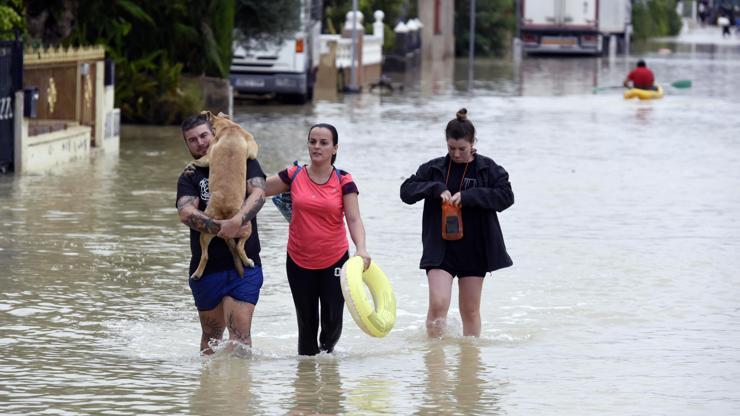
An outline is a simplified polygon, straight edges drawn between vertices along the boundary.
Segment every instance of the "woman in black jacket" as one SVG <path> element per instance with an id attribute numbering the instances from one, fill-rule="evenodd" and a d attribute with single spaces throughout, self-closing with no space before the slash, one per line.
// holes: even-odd
<path id="1" fill-rule="evenodd" d="M 480 311 L 480 300 L 485 273 L 513 265 L 512 261 L 507 253 L 496 212 L 502 211 L 513 204 L 514 198 L 507 172 L 490 158 L 477 154 L 474 147 L 475 140 L 475 127 L 467 118 L 467 110 L 462 108 L 448 124 L 445 130 L 448 150 L 447 156 L 433 159 L 421 165 L 416 173 L 403 182 L 400 191 L 401 199 L 409 205 L 424 199 L 422 231 L 423 253 L 419 267 L 426 270 L 429 286 L 429 304 L 426 325 L 429 337 L 441 337 L 445 331 L 447 314 L 451 301 L 452 283 L 454 276 L 459 278 L 459 304 L 464 336 L 479 336 L 481 328 Z M 461 218 L 445 214 L 445 228 L 442 227 L 443 205 L 461 208 Z M 462 229 L 462 237 L 455 235 L 457 228 Z"/>

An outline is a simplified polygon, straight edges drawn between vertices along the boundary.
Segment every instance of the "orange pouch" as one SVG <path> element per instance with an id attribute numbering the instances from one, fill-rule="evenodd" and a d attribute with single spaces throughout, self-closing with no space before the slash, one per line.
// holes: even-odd
<path id="1" fill-rule="evenodd" d="M 442 203 L 442 236 L 443 240 L 460 240 L 463 236 L 463 226 L 461 208 L 447 203 Z"/>

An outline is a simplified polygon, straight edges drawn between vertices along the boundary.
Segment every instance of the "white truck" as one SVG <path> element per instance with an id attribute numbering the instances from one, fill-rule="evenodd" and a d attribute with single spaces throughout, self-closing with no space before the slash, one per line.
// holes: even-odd
<path id="1" fill-rule="evenodd" d="M 630 0 L 599 0 L 599 30 L 604 38 L 604 51 L 608 51 L 610 38 L 616 40 L 617 44 L 614 51 L 625 52 L 628 50 L 632 29 L 631 19 L 632 9 Z"/>
<path id="2" fill-rule="evenodd" d="M 537 53 L 580 54 L 600 55 L 608 46 L 606 40 L 613 35 L 622 39 L 630 34 L 631 6 L 630 0 L 520 0 L 520 35 L 523 51 L 530 54 Z"/>
<path id="3" fill-rule="evenodd" d="M 243 44 L 235 43 L 230 71 L 230 82 L 236 94 L 263 95 L 273 94 L 292 98 L 302 103 L 312 100 L 315 82 L 319 64 L 322 3 L 321 0 L 301 0 L 300 21 L 299 30 L 289 36 L 275 37 L 266 41 L 253 41 Z"/>

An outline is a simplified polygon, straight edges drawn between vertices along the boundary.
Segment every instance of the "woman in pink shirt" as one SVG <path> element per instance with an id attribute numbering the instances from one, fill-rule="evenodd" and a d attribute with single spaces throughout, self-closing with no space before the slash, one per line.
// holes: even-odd
<path id="1" fill-rule="evenodd" d="M 322 351 L 331 352 L 341 335 L 344 303 L 339 277 L 341 267 L 349 256 L 344 218 L 356 248 L 355 255 L 363 257 L 366 269 L 371 262 L 365 243 L 365 232 L 359 209 L 358 190 L 350 174 L 334 167 L 338 145 L 338 134 L 335 127 L 329 124 L 321 123 L 310 127 L 307 141 L 310 163 L 303 166 L 292 166 L 267 179 L 266 195 L 271 195 L 289 191 L 292 199 L 292 218 L 290 222 L 286 265 L 287 275 L 296 311 L 299 332 L 298 351 L 299 355 L 314 355 Z M 322 333 L 317 337 L 320 323 Z"/>

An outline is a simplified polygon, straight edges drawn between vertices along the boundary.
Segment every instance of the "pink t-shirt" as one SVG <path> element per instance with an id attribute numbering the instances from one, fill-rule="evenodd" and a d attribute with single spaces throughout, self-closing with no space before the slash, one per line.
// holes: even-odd
<path id="1" fill-rule="evenodd" d="M 343 195 L 350 193 L 359 193 L 350 173 L 341 171 L 333 172 L 325 184 L 317 184 L 311 179 L 305 166 L 300 170 L 291 183 L 290 179 L 294 174 L 298 166 L 293 166 L 279 173 L 280 178 L 290 186 L 292 205 L 292 217 L 289 228 L 288 253 L 295 263 L 302 268 L 314 270 L 327 268 L 337 262 L 349 248 L 344 221 L 344 212 Z"/>

